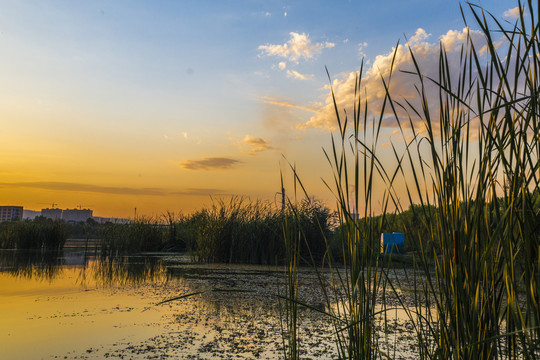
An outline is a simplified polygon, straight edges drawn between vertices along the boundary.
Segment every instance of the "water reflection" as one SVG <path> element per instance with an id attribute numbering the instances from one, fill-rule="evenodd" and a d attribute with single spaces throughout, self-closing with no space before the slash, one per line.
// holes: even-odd
<path id="1" fill-rule="evenodd" d="M 51 282 L 63 276 L 66 271 L 77 271 L 77 283 L 82 286 L 93 285 L 103 287 L 113 286 L 134 285 L 144 282 L 151 282 L 156 283 L 165 282 L 170 279 L 170 274 L 159 257 L 142 256 L 120 257 L 101 257 L 94 249 L 82 248 L 70 248 L 57 251 L 44 251 L 0 250 L 0 272 L 16 278 Z"/>
<path id="2" fill-rule="evenodd" d="M 141 256 L 137 257 L 115 257 L 97 258 L 90 261 L 82 268 L 79 274 L 78 280 L 83 286 L 90 280 L 98 286 L 104 287 L 109 286 L 135 285 L 146 282 L 159 283 L 167 282 L 170 278 L 170 275 L 163 263 L 161 259 L 154 257 L 146 257 Z"/>
<path id="3" fill-rule="evenodd" d="M 0 272 L 8 273 L 16 277 L 20 277 L 30 279 L 47 280 L 51 281 L 59 275 L 65 262 L 61 251 L 51 251 L 19 250 L 15 251 L 11 250 L 0 250 Z"/>

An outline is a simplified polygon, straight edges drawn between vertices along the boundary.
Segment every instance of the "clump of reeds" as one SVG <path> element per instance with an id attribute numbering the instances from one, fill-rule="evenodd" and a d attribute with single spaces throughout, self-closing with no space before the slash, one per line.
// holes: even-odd
<path id="1" fill-rule="evenodd" d="M 274 263 L 274 256 L 279 256 L 279 247 L 277 243 L 280 239 L 280 228 L 278 224 L 276 214 L 268 203 L 260 201 L 250 202 L 243 198 L 234 197 L 229 200 L 219 199 L 209 208 L 205 208 L 191 215 L 194 236 L 193 247 L 199 261 L 206 262 L 253 263 Z"/>
<path id="2" fill-rule="evenodd" d="M 5 249 L 22 249 L 45 250 L 57 250 L 62 249 L 66 240 L 66 231 L 65 224 L 61 221 L 54 221 L 50 219 L 39 218 L 32 221 L 17 221 L 3 222 L 0 226 L 0 248 Z"/>
<path id="3" fill-rule="evenodd" d="M 149 252 L 162 250 L 164 245 L 164 238 L 163 234 L 165 228 L 158 222 L 153 219 L 147 218 L 138 218 L 132 222 L 124 224 L 112 224 L 114 223 L 105 224 L 101 229 L 101 251 L 103 256 L 113 256 L 131 253 Z"/>
<path id="4" fill-rule="evenodd" d="M 329 231 L 331 214 L 329 210 L 317 203 L 305 202 L 294 206 L 290 204 L 284 209 L 278 208 L 267 202 L 261 201 L 250 201 L 244 198 L 234 197 L 228 200 L 218 199 L 210 208 L 206 208 L 194 213 L 181 222 L 186 226 L 180 229 L 181 233 L 192 237 L 183 241 L 189 244 L 200 262 L 218 262 L 264 264 L 271 264 L 282 263 L 286 252 L 286 248 L 283 238 L 283 227 L 285 222 L 302 227 L 307 241 L 313 249 L 318 249 L 317 254 L 321 254 L 325 247 L 323 237 L 320 231 L 321 226 Z M 300 251 L 303 253 L 307 249 L 305 243 Z"/>
<path id="5" fill-rule="evenodd" d="M 418 328 L 429 329 L 427 333 L 418 333 L 424 355 L 442 358 L 479 359 L 534 357 L 539 356 L 539 338 L 540 313 L 538 292 L 539 278 L 538 274 L 539 220 L 540 209 L 533 204 L 539 184 L 539 94 L 540 44 L 538 40 L 539 29 L 534 7 L 529 1 L 527 9 L 530 23 L 526 23 L 525 7 L 519 2 L 520 16 L 517 22 L 508 28 L 480 8 L 470 4 L 472 16 L 484 35 L 487 49 L 487 63 L 479 61 L 481 44 L 475 44 L 470 37 L 462 50 L 458 74 L 452 74 L 445 49 L 441 48 L 438 79 L 427 78 L 411 53 L 414 62 L 421 105 L 399 104 L 388 95 L 393 108 L 400 106 L 412 114 L 405 120 L 394 111 L 395 118 L 401 126 L 406 121 L 417 135 L 407 146 L 408 167 L 413 170 L 407 174 L 402 165 L 399 169 L 404 178 L 414 179 L 408 186 L 409 195 L 421 202 L 416 212 L 424 215 L 429 233 L 419 234 L 413 226 L 408 229 L 408 234 L 417 240 L 418 254 L 427 285 L 424 289 L 425 308 L 433 306 L 435 310 L 427 309 L 426 316 L 417 318 Z M 432 105 L 433 98 L 425 91 L 427 81 L 436 84 L 439 90 L 434 112 Z M 417 120 L 423 121 L 425 133 L 420 135 L 414 130 Z M 496 44 L 496 37 L 502 35 L 502 47 Z M 428 339 L 433 339 L 436 346 L 430 347 Z M 429 248 L 424 246 L 428 242 L 435 245 Z"/>
<path id="6" fill-rule="evenodd" d="M 65 224 L 66 228 L 67 236 L 70 239 L 99 239 L 100 235 L 100 230 L 103 225 L 97 222 L 91 218 L 90 218 L 85 222 L 67 223 Z"/>
<path id="7" fill-rule="evenodd" d="M 477 6 L 469 5 L 472 17 L 484 36 L 485 44 L 476 44 L 469 36 L 461 51 L 458 73 L 453 71 L 445 49 L 441 44 L 438 76 L 431 78 L 425 75 L 412 50 L 410 54 L 415 70 L 409 72 L 417 90 L 418 105 L 392 92 L 391 75 L 381 79 L 387 92 L 378 116 L 369 120 L 367 98 L 362 89 L 362 68 L 357 77 L 352 118 L 341 117 L 334 98 L 339 133 L 326 156 L 333 168 L 335 179 L 327 184 L 335 191 L 340 215 L 340 230 L 344 270 L 338 270 L 330 257 L 331 282 L 321 275 L 321 284 L 326 294 L 329 308 L 326 314 L 334 320 L 337 343 L 341 358 L 358 359 L 390 357 L 380 350 L 375 329 L 377 315 L 385 313 L 384 295 L 380 303 L 378 295 L 392 288 L 409 317 L 418 341 L 418 353 L 421 358 L 440 359 L 480 359 L 521 358 L 534 359 L 540 357 L 539 263 L 540 259 L 540 127 L 539 123 L 540 109 L 540 26 L 536 16 L 537 9 L 530 1 L 524 5 L 518 1 L 519 17 L 515 24 L 503 24 Z M 406 306 L 402 296 L 382 265 L 377 244 L 380 233 L 395 217 L 387 215 L 388 205 L 396 217 L 408 211 L 411 219 L 400 223 L 414 252 L 415 278 L 418 273 L 425 283 L 414 287 L 414 307 Z M 383 166 L 378 150 L 381 124 L 389 121 L 390 113 L 402 133 L 403 145 L 392 145 L 396 166 Z M 387 189 L 378 199 L 382 215 L 373 212 L 375 182 L 385 183 Z M 406 193 L 397 193 L 396 181 L 406 184 Z M 438 90 L 435 95 L 425 89 L 434 87 Z M 407 138 L 407 128 L 412 132 L 412 138 Z"/>

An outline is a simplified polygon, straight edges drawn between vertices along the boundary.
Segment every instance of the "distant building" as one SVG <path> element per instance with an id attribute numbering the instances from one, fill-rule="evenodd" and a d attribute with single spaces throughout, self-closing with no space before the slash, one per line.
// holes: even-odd
<path id="1" fill-rule="evenodd" d="M 46 218 L 54 220 L 62 220 L 68 223 L 87 222 L 88 219 L 92 219 L 98 223 L 103 224 L 109 222 L 120 224 L 126 224 L 132 221 L 131 220 L 122 218 L 108 218 L 93 216 L 93 210 L 89 209 L 76 209 L 78 208 L 71 209 L 47 208 L 40 211 L 42 212 L 32 211 L 25 211 L 24 219 L 30 219 L 30 220 L 40 215 Z"/>
<path id="2" fill-rule="evenodd" d="M 54 219 L 52 220 L 62 219 L 62 209 L 56 208 L 47 208 L 41 210 L 41 216 L 46 217 L 44 218 Z"/>
<path id="3" fill-rule="evenodd" d="M 41 216 L 41 211 L 37 211 L 24 209 L 23 212 L 23 220 L 34 220 L 36 217 Z"/>
<path id="4" fill-rule="evenodd" d="M 86 222 L 89 218 L 93 218 L 93 210 L 89 209 L 79 209 L 73 208 L 75 209 L 66 209 L 62 211 L 62 219 L 66 222 L 71 222 L 75 223 L 82 222 Z"/>
<path id="5" fill-rule="evenodd" d="M 97 223 L 101 224 L 110 223 L 108 222 L 115 224 L 127 224 L 131 222 L 131 220 L 130 219 L 120 218 L 112 218 L 100 217 L 94 216 L 93 218 Z"/>
<path id="6" fill-rule="evenodd" d="M 13 221 L 22 220 L 23 216 L 23 207 L 21 206 L 0 206 L 0 222 L 7 221 Z"/>

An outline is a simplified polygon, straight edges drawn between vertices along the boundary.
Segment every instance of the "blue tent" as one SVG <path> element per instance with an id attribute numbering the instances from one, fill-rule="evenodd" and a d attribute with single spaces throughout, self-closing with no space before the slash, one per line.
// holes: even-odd
<path id="1" fill-rule="evenodd" d="M 387 253 L 385 254 L 396 253 L 405 253 L 404 234 L 397 232 L 391 233 L 381 233 L 381 253 Z"/>

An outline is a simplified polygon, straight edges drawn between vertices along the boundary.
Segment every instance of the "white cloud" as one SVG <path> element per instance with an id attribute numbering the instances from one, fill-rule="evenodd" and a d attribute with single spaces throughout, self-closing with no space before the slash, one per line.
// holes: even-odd
<path id="1" fill-rule="evenodd" d="M 460 51 L 462 45 L 466 42 L 467 38 L 467 30 L 463 29 L 462 31 L 454 30 L 450 30 L 444 35 L 440 37 L 441 44 L 442 44 L 447 52 L 453 52 Z"/>
<path id="2" fill-rule="evenodd" d="M 418 28 L 415 33 L 416 34 L 412 36 L 409 41 L 410 44 L 414 44 L 421 43 L 428 39 L 431 35 L 432 34 L 427 34 L 424 29 L 420 28 Z"/>
<path id="3" fill-rule="evenodd" d="M 279 62 L 278 66 L 280 70 L 284 70 L 285 69 L 287 65 L 286 62 Z"/>
<path id="4" fill-rule="evenodd" d="M 520 12 L 520 11 L 519 7 L 515 7 L 504 12 L 503 15 L 506 18 L 515 19 L 519 18 Z"/>
<path id="5" fill-rule="evenodd" d="M 298 72 L 294 70 L 287 70 L 287 77 L 302 80 L 308 80 L 313 78 L 315 76 L 312 74 L 307 74 L 305 75 Z"/>
<path id="6" fill-rule="evenodd" d="M 330 42 L 320 43 L 312 43 L 307 34 L 303 33 L 302 34 L 291 32 L 290 35 L 290 40 L 283 44 L 273 45 L 271 44 L 261 45 L 257 48 L 269 56 L 276 56 L 286 58 L 297 64 L 300 59 L 308 60 L 313 58 L 325 48 L 331 48 L 335 46 L 335 44 Z"/>
<path id="7" fill-rule="evenodd" d="M 365 55 L 364 50 L 368 45 L 367 41 L 362 43 L 358 44 L 358 53 L 360 58 L 362 58 L 366 57 L 366 53 Z"/>
<path id="8" fill-rule="evenodd" d="M 381 78 L 388 80 L 393 62 L 393 68 L 390 86 L 390 91 L 394 99 L 403 103 L 405 99 L 415 105 L 419 105 L 418 93 L 415 87 L 418 83 L 418 76 L 402 71 L 414 71 L 414 65 L 409 50 L 409 45 L 413 52 L 423 74 L 435 79 L 438 77 L 440 44 L 427 42 L 429 35 L 422 29 L 418 29 L 408 43 L 400 45 L 388 53 L 376 57 L 372 66 L 365 71 L 362 78 L 362 100 L 368 102 L 368 110 L 371 115 L 379 115 L 386 92 Z M 461 47 L 467 40 L 468 32 L 477 48 L 481 48 L 486 41 L 480 32 L 465 28 L 461 31 L 449 31 L 439 39 L 441 44 L 445 46 L 452 74 L 459 74 L 459 60 Z M 355 88 L 358 72 L 349 72 L 332 82 L 338 110 L 346 109 L 348 115 L 353 113 L 351 107 L 355 102 Z M 325 94 L 324 103 L 307 122 L 298 126 L 299 128 L 316 127 L 328 130 L 335 130 L 337 126 L 336 116 L 332 97 L 329 91 Z M 435 85 L 426 79 L 426 90 L 430 93 L 437 94 Z M 395 126 L 387 120 L 386 126 Z M 386 107 L 387 115 L 390 115 L 390 109 Z M 330 90 L 330 86 L 326 85 L 325 89 Z"/>

